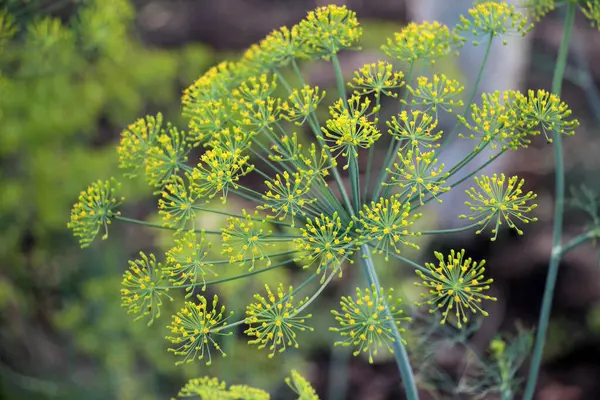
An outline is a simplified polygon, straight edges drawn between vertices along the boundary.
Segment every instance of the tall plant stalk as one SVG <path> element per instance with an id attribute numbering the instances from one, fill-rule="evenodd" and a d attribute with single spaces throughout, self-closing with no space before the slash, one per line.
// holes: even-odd
<path id="1" fill-rule="evenodd" d="M 557 277 L 558 269 L 562 254 L 561 242 L 563 225 L 564 209 L 564 167 L 563 162 L 562 139 L 558 132 L 554 130 L 553 139 L 555 166 L 555 197 L 552 250 L 548 271 L 536 336 L 532 359 L 524 395 L 524 400 L 532 400 L 534 395 L 544 347 Z M 553 94 L 560 94 L 567 61 L 568 49 L 571 38 L 574 23 L 576 6 L 576 2 L 568 2 L 563 34 L 553 78 L 552 89 Z"/>

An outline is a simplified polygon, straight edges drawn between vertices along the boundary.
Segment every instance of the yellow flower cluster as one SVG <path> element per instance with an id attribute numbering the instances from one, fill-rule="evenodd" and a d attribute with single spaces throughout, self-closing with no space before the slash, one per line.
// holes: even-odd
<path id="1" fill-rule="evenodd" d="M 228 255 L 230 263 L 240 263 L 240 266 L 245 266 L 248 262 L 250 271 L 253 270 L 257 261 L 267 260 L 266 266 L 271 266 L 271 261 L 267 252 L 268 248 L 273 246 L 269 239 L 273 231 L 265 229 L 266 221 L 260 219 L 257 212 L 252 214 L 242 209 L 243 218 L 233 217 L 228 218 L 227 225 L 222 230 L 222 238 L 223 254 Z"/>
<path id="2" fill-rule="evenodd" d="M 311 317 L 311 314 L 300 316 L 302 306 L 308 299 L 301 301 L 295 306 L 293 289 L 290 285 L 287 292 L 280 283 L 275 294 L 268 285 L 265 285 L 266 297 L 256 293 L 254 297 L 257 302 L 248 304 L 247 308 L 245 322 L 250 327 L 244 332 L 251 337 L 256 337 L 248 344 L 257 344 L 259 349 L 267 348 L 271 351 L 269 358 L 273 357 L 278 352 L 283 352 L 289 347 L 298 348 L 296 331 L 314 330 L 305 325 L 305 320 Z"/>
<path id="3" fill-rule="evenodd" d="M 359 95 L 367 95 L 373 93 L 378 98 L 382 93 L 387 96 L 396 98 L 399 94 L 393 90 L 398 89 L 404 85 L 404 74 L 400 71 L 394 71 L 392 64 L 386 62 L 378 61 L 380 62 L 367 64 L 354 73 L 354 79 L 348 83 L 348 86 L 356 90 Z"/>
<path id="4" fill-rule="evenodd" d="M 482 293 L 488 290 L 493 279 L 485 279 L 485 260 L 479 262 L 473 262 L 471 258 L 464 259 L 465 251 L 456 252 L 452 250 L 445 261 L 442 253 L 434 252 L 439 264 L 428 263 L 424 264 L 430 273 L 426 274 L 419 270 L 414 271 L 424 282 L 414 284 L 425 288 L 429 291 L 422 294 L 424 303 L 416 303 L 418 307 L 425 304 L 431 307 L 430 312 L 442 310 L 442 325 L 446 322 L 453 310 L 457 328 L 462 328 L 462 324 L 468 322 L 468 312 L 475 313 L 480 312 L 484 317 L 489 314 L 480 306 L 483 300 L 496 301 L 496 298 Z"/>
<path id="5" fill-rule="evenodd" d="M 434 74 L 431 79 L 424 76 L 418 77 L 416 86 L 406 85 L 412 96 L 410 104 L 423 107 L 425 112 L 432 110 L 437 116 L 438 107 L 448 112 L 452 112 L 453 107 L 462 107 L 463 103 L 459 97 L 465 88 L 456 80 L 450 79 L 444 74 Z"/>
<path id="6" fill-rule="evenodd" d="M 503 36 L 509 34 L 518 34 L 523 36 L 534 27 L 528 23 L 526 17 L 516 10 L 515 6 L 504 2 L 488 1 L 477 5 L 467 11 L 470 18 L 460 15 L 460 22 L 457 26 L 457 31 L 463 33 L 470 33 L 476 38 L 483 36 L 489 37 L 490 39 L 496 36 Z M 479 42 L 473 39 L 473 44 L 477 45 Z M 503 42 L 506 46 L 507 42 L 504 38 Z"/>
<path id="7" fill-rule="evenodd" d="M 176 365 L 192 362 L 195 358 L 202 359 L 207 359 L 206 365 L 212 364 L 212 359 L 210 351 L 212 347 L 224 356 L 225 354 L 216 340 L 216 336 L 231 335 L 232 333 L 225 333 L 220 331 L 227 325 L 227 321 L 233 313 L 226 317 L 224 305 L 218 308 L 218 295 L 214 296 L 210 310 L 207 298 L 197 295 L 198 303 L 186 301 L 184 307 L 172 317 L 171 325 L 166 327 L 170 330 L 172 336 L 167 336 L 166 339 L 178 347 L 168 349 L 177 356 L 183 356 L 183 360 L 177 361 Z"/>

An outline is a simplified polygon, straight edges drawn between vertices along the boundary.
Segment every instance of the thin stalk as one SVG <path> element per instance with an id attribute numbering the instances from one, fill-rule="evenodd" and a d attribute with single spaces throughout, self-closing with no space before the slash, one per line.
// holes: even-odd
<path id="1" fill-rule="evenodd" d="M 394 160 L 396 155 L 400 149 L 403 141 L 399 140 L 396 140 L 394 145 L 392 145 L 394 142 L 390 143 L 380 175 L 377 183 L 374 189 L 375 196 L 371 199 L 377 199 L 381 193 L 382 186 L 388 174 L 387 169 L 391 169 Z M 414 70 L 415 63 L 413 61 L 410 65 L 406 80 L 407 84 L 411 84 L 412 77 Z M 408 96 L 409 90 L 405 88 L 404 93 L 400 102 L 401 104 L 405 103 Z"/>
<path id="2" fill-rule="evenodd" d="M 149 222 L 130 218 L 121 216 L 114 216 L 114 220 L 148 227 L 165 230 L 178 231 L 179 229 Z M 203 232 L 207 234 L 217 234 L 219 235 L 223 232 L 219 231 L 197 229 L 193 229 L 194 233 L 199 233 Z"/>
<path id="3" fill-rule="evenodd" d="M 594 229 L 578 236 L 573 239 L 565 244 L 561 248 L 560 256 L 563 256 L 570 251 L 578 247 L 587 241 L 595 239 L 600 236 L 600 229 Z"/>
<path id="4" fill-rule="evenodd" d="M 354 209 L 354 213 L 358 214 L 361 205 L 360 190 L 360 176 L 357 157 L 351 157 L 350 162 L 349 171 L 352 195 L 353 199 Z"/>
<path id="5" fill-rule="evenodd" d="M 476 227 L 481 224 L 477 223 L 475 223 L 470 225 L 458 228 L 439 230 L 423 231 L 419 233 L 422 235 L 435 235 L 444 234 L 457 233 L 467 231 Z"/>
<path id="6" fill-rule="evenodd" d="M 231 277 L 214 280 L 210 281 L 193 283 L 181 285 L 159 286 L 158 285 L 157 289 L 176 289 L 194 287 L 201 287 L 224 283 L 241 279 L 266 272 L 294 262 L 293 258 L 283 262 L 272 265 L 271 266 Z"/>
<path id="7" fill-rule="evenodd" d="M 419 400 L 418 393 L 414 377 L 407 352 L 402 342 L 402 338 L 392 317 L 388 307 L 387 302 L 384 301 L 385 308 L 384 312 L 389 321 L 388 325 L 392 330 L 394 338 L 392 345 L 394 352 L 394 356 L 404 384 L 404 388 L 407 400 Z M 372 259 L 368 245 L 363 245 L 360 250 L 363 262 L 363 269 L 370 285 L 374 285 L 377 294 L 379 294 L 381 289 L 379 281 Z"/>
<path id="8" fill-rule="evenodd" d="M 347 98 L 343 75 L 340 63 L 336 53 L 334 53 L 331 57 L 332 62 L 335 74 L 336 81 L 337 85 L 338 93 L 340 97 L 343 101 L 345 106 L 347 107 Z"/>
<path id="9" fill-rule="evenodd" d="M 368 195 L 368 190 L 370 182 L 370 178 L 372 166 L 372 162 L 374 154 L 374 150 L 375 146 L 373 144 L 369 149 L 366 170 L 364 190 L 364 195 L 365 203 L 368 199 L 367 197 Z M 376 124 L 379 120 L 380 98 L 380 94 L 381 93 L 377 92 L 376 97 L 376 106 L 377 112 L 375 118 Z"/>
<path id="10" fill-rule="evenodd" d="M 298 308 L 294 314 L 295 315 L 299 314 L 301 312 L 307 307 L 322 293 L 325 288 L 338 273 L 337 269 L 335 269 L 329 276 L 321 285 L 319 288 L 302 306 Z"/>
<path id="11" fill-rule="evenodd" d="M 484 71 L 490 55 L 494 36 L 490 34 L 487 44 L 483 60 L 478 72 L 478 74 L 468 101 L 464 109 L 465 115 L 468 113 L 471 106 L 477 93 Z M 451 132 L 447 135 L 444 138 L 441 145 L 442 150 L 454 134 L 458 128 L 460 122 L 457 120 Z"/>
<path id="12" fill-rule="evenodd" d="M 562 139 L 559 133 L 555 130 L 553 135 L 555 166 L 555 178 L 556 182 L 553 233 L 553 241 L 552 250 L 538 325 L 532 359 L 523 400 L 533 400 L 545 343 L 554 292 L 562 250 L 561 245 L 564 211 L 564 171 L 562 145 Z M 568 49 L 572 34 L 577 3 L 569 2 L 567 6 L 562 39 L 553 78 L 552 89 L 553 94 L 560 94 L 568 55 Z"/>

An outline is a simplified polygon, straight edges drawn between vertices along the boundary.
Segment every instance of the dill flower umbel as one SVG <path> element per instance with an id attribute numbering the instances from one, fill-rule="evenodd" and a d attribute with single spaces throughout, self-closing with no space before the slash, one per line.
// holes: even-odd
<path id="1" fill-rule="evenodd" d="M 459 121 L 468 129 L 474 133 L 467 135 L 459 134 L 459 137 L 475 140 L 479 140 L 480 144 L 475 147 L 475 151 L 479 151 L 484 147 L 488 146 L 492 149 L 499 148 L 503 150 L 525 148 L 530 144 L 530 140 L 525 137 L 527 132 L 523 128 L 523 123 L 520 111 L 517 107 L 513 105 L 512 98 L 517 92 L 507 93 L 502 97 L 499 91 L 489 94 L 482 94 L 482 98 L 481 105 L 471 104 L 471 115 L 470 122 L 464 116 L 458 115 Z"/>
<path id="2" fill-rule="evenodd" d="M 354 217 L 360 227 L 355 230 L 360 234 L 359 239 L 366 243 L 375 242 L 375 251 L 379 253 L 385 253 L 386 262 L 389 258 L 390 246 L 394 253 L 400 254 L 401 251 L 397 244 L 401 244 L 419 249 L 417 245 L 409 241 L 407 237 L 414 236 L 418 236 L 418 233 L 409 231 L 415 220 L 419 218 L 421 214 L 410 215 L 410 202 L 403 203 L 399 201 L 399 195 L 393 195 L 388 199 L 380 198 L 377 203 L 372 201 L 370 205 L 365 204 L 359 214 L 360 218 Z"/>
<path id="3" fill-rule="evenodd" d="M 428 77 L 422 76 L 417 78 L 417 83 L 414 87 L 407 83 L 407 88 L 413 97 L 409 104 L 423 107 L 423 111 L 427 112 L 431 110 L 437 115 L 438 107 L 448 112 L 452 112 L 453 106 L 462 107 L 463 103 L 460 96 L 464 90 L 464 86 L 460 85 L 459 81 L 448 78 L 445 74 L 434 74 L 430 80 Z"/>
<path id="4" fill-rule="evenodd" d="M 108 238 L 108 226 L 114 217 L 121 214 L 115 209 L 124 201 L 124 197 L 116 197 L 116 191 L 120 188 L 120 184 L 113 178 L 107 181 L 97 181 L 87 188 L 87 190 L 80 192 L 77 203 L 75 203 L 71 211 L 71 217 L 70 221 L 67 225 L 73 232 L 74 236 L 79 237 L 79 242 L 82 248 L 88 247 L 100 231 L 100 229 L 104 229 L 103 239 Z"/>
<path id="5" fill-rule="evenodd" d="M 163 186 L 167 182 L 181 170 L 188 170 L 187 161 L 190 148 L 185 139 L 185 134 L 173 127 L 169 127 L 168 131 L 162 133 L 156 137 L 155 144 L 147 150 L 145 166 L 146 179 L 149 185 L 157 187 Z"/>
<path id="6" fill-rule="evenodd" d="M 136 321 L 149 316 L 149 327 L 156 318 L 160 317 L 160 308 L 163 296 L 171 300 L 173 299 L 168 295 L 168 289 L 161 288 L 163 272 L 161 264 L 157 262 L 155 256 L 151 253 L 149 257 L 140 251 L 140 259 L 129 261 L 129 268 L 123 275 L 121 292 L 122 306 L 127 308 L 128 314 L 141 314 L 135 318 Z"/>
<path id="7" fill-rule="evenodd" d="M 173 285 L 180 286 L 186 286 L 188 293 L 187 297 L 191 296 L 196 283 L 202 282 L 202 290 L 206 288 L 205 276 L 209 273 L 217 275 L 212 269 L 214 265 L 207 258 L 212 244 L 206 240 L 204 232 L 200 233 L 200 240 L 194 231 L 187 231 L 181 235 L 181 237 L 175 240 L 175 246 L 166 252 L 166 264 L 163 268 L 163 273 Z"/>
<path id="8" fill-rule="evenodd" d="M 489 314 L 480 306 L 483 300 L 496 301 L 496 298 L 482 293 L 489 289 L 493 279 L 484 278 L 485 268 L 485 260 L 479 262 L 473 262 L 471 258 L 464 259 L 465 251 L 456 252 L 452 250 L 445 261 L 442 253 L 434 252 L 435 256 L 438 260 L 438 264 L 426 263 L 425 266 L 430 272 L 426 274 L 419 270 L 414 271 L 424 282 L 414 284 L 427 289 L 427 293 L 420 294 L 425 300 L 421 304 L 416 302 L 417 306 L 428 305 L 432 313 L 438 310 L 442 311 L 442 324 L 446 323 L 450 313 L 454 311 L 457 327 L 462 328 L 462 324 L 469 321 L 468 312 L 475 314 L 479 312 L 485 317 Z"/>
<path id="9" fill-rule="evenodd" d="M 190 301 L 186 301 L 184 307 L 172 317 L 171 325 L 167 327 L 174 336 L 167 336 L 166 339 L 179 347 L 168 349 L 177 356 L 183 356 L 183 360 L 177 361 L 176 365 L 192 362 L 195 358 L 200 359 L 207 358 L 206 365 L 212 364 L 212 359 L 210 351 L 211 347 L 221 353 L 224 358 L 226 355 L 216 341 L 216 336 L 230 335 L 233 333 L 227 333 L 220 331 L 227 326 L 227 321 L 233 313 L 232 311 L 227 317 L 225 311 L 225 306 L 218 307 L 218 295 L 214 296 L 211 308 L 209 309 L 208 300 L 203 296 L 197 295 L 198 303 L 194 303 Z"/>
<path id="10" fill-rule="evenodd" d="M 600 30 L 600 1 L 596 0 L 590 0 L 585 2 L 585 4 L 581 6 L 581 10 L 584 15 L 590 20 L 592 28 L 593 26 Z"/>
<path id="11" fill-rule="evenodd" d="M 392 90 L 402 87 L 404 83 L 403 79 L 405 75 L 400 71 L 394 71 L 391 63 L 379 61 L 378 63 L 374 63 L 366 64 L 360 69 L 354 73 L 354 79 L 348 83 L 348 86 L 356 90 L 361 95 L 365 95 L 374 93 L 377 98 L 382 94 L 391 97 L 397 97 L 398 93 Z"/>
<path id="12" fill-rule="evenodd" d="M 528 24 L 526 17 L 516 10 L 515 6 L 502 2 L 489 1 L 484 3 L 478 4 L 468 10 L 470 18 L 460 15 L 460 22 L 456 28 L 458 32 L 472 34 L 476 39 L 483 36 L 492 38 L 496 36 L 503 36 L 509 34 L 517 34 L 523 36 L 534 27 L 532 24 Z M 477 45 L 479 42 L 473 39 L 473 44 Z M 507 41 L 502 41 L 506 45 Z"/>
<path id="13" fill-rule="evenodd" d="M 170 183 L 166 184 L 162 190 L 161 197 L 158 201 L 159 214 L 162 215 L 164 227 L 176 228 L 180 230 L 184 229 L 190 221 L 193 227 L 195 215 L 194 205 L 196 204 L 197 198 L 196 193 L 190 189 L 190 185 L 183 180 L 180 176 L 175 176 Z"/>
<path id="14" fill-rule="evenodd" d="M 305 378 L 300 375 L 296 370 L 292 370 L 290 376 L 285 379 L 286 384 L 299 396 L 297 400 L 319 400 L 316 392 Z"/>
<path id="15" fill-rule="evenodd" d="M 398 152 L 399 163 L 394 163 L 395 170 L 388 169 L 387 172 L 391 174 L 390 183 L 385 183 L 385 186 L 396 185 L 403 189 L 405 193 L 416 196 L 422 206 L 425 196 L 428 194 L 441 203 L 441 199 L 437 198 L 439 194 L 449 191 L 451 188 L 442 186 L 445 182 L 445 178 L 448 174 L 443 174 L 444 164 L 436 168 L 437 160 L 434 150 L 427 152 L 422 152 L 417 148 L 412 148 L 405 154 Z"/>
<path id="16" fill-rule="evenodd" d="M 304 85 L 300 90 L 294 88 L 289 96 L 287 102 L 283 102 L 280 107 L 283 114 L 283 118 L 300 126 L 316 111 L 319 104 L 325 96 L 326 92 L 319 89 L 319 87 L 312 87 L 308 85 Z"/>
<path id="17" fill-rule="evenodd" d="M 461 215 L 460 218 L 476 221 L 481 227 L 475 234 L 481 233 L 491 221 L 495 219 L 495 224 L 492 230 L 493 236 L 491 240 L 495 242 L 500 227 L 504 222 L 521 236 L 524 232 L 517 227 L 514 220 L 524 223 L 535 222 L 537 218 L 525 215 L 538 206 L 530 203 L 538 196 L 532 192 L 523 193 L 524 178 L 520 180 L 516 175 L 507 179 L 503 174 L 490 176 L 484 176 L 474 178 L 479 190 L 473 187 L 465 191 L 472 200 L 465 203 L 473 213 L 469 215 Z"/>
<path id="18" fill-rule="evenodd" d="M 412 22 L 405 26 L 399 33 L 395 33 L 393 39 L 387 39 L 387 43 L 381 47 L 385 54 L 393 58 L 409 63 L 421 60 L 433 63 L 438 59 L 451 53 L 454 47 L 460 46 L 462 40 L 459 36 L 454 34 L 447 26 L 436 22 L 424 22 L 420 24 Z"/>
<path id="19" fill-rule="evenodd" d="M 139 119 L 122 132 L 119 146 L 117 147 L 117 151 L 119 158 L 119 168 L 128 170 L 126 176 L 134 177 L 137 169 L 145 164 L 147 152 L 155 145 L 156 139 L 160 132 L 162 127 L 163 119 L 162 114 L 159 113 L 155 116 L 149 116 Z"/>
<path id="20" fill-rule="evenodd" d="M 369 98 L 362 98 L 358 96 L 353 96 L 348 102 L 348 107 L 347 109 L 342 100 L 338 101 L 330 110 L 332 118 L 326 121 L 326 128 L 322 128 L 327 148 L 332 152 L 334 157 L 342 156 L 349 159 L 343 169 L 348 169 L 350 158 L 354 157 L 358 157 L 358 148 L 369 149 L 381 135 L 374 122 L 368 119 L 370 102 Z"/>
<path id="21" fill-rule="evenodd" d="M 427 149 L 437 148 L 441 145 L 435 142 L 439 140 L 444 132 L 440 131 L 434 133 L 437 126 L 438 122 L 434 117 L 426 113 L 418 111 L 411 111 L 410 114 L 406 111 L 402 111 L 398 116 L 392 116 L 390 120 L 385 122 L 388 127 L 388 131 L 396 140 L 405 141 L 413 148 L 420 147 Z"/>
<path id="22" fill-rule="evenodd" d="M 289 215 L 292 221 L 290 226 L 295 227 L 295 218 L 298 216 L 306 216 L 306 207 L 315 202 L 317 199 L 311 199 L 306 197 L 310 191 L 310 179 L 306 174 L 298 173 L 291 175 L 285 170 L 280 176 L 278 173 L 272 181 L 264 181 L 268 189 L 262 197 L 265 203 L 257 208 L 261 210 L 270 210 L 274 215 L 269 218 L 276 218 L 280 220 L 284 220 Z"/>
<path id="23" fill-rule="evenodd" d="M 348 224 L 343 224 L 336 211 L 331 217 L 321 213 L 320 217 L 308 218 L 305 228 L 301 228 L 302 236 L 294 240 L 297 246 L 298 251 L 305 255 L 298 257 L 299 261 L 307 261 L 306 269 L 315 262 L 318 262 L 317 273 L 323 272 L 329 269 L 338 270 L 340 275 L 342 274 L 341 264 L 346 260 L 353 264 L 351 257 L 355 249 L 351 235 L 350 235 L 353 224 L 351 220 Z M 326 279 L 324 272 L 322 280 Z"/>
<path id="24" fill-rule="evenodd" d="M 329 5 L 324 7 L 320 7 L 315 10 L 308 13 L 307 17 L 300 22 L 298 26 L 298 32 L 305 41 L 307 48 L 306 55 L 327 58 L 335 54 L 341 49 L 355 46 L 362 33 L 362 28 L 359 24 L 355 13 L 344 6 Z"/>
<path id="25" fill-rule="evenodd" d="M 572 113 L 568 105 L 560 100 L 559 96 L 540 89 L 536 91 L 529 90 L 527 96 L 519 94 L 515 97 L 514 106 L 520 113 L 520 117 L 527 129 L 527 133 L 534 135 L 540 133 L 534 129 L 540 127 L 548 142 L 552 142 L 547 133 L 556 131 L 558 134 L 573 135 L 575 129 L 580 125 L 576 119 L 568 120 Z"/>
<path id="26" fill-rule="evenodd" d="M 314 330 L 305 324 L 306 319 L 310 318 L 312 314 L 299 315 L 304 307 L 302 307 L 308 299 L 301 301 L 295 306 L 294 301 L 294 292 L 291 285 L 286 293 L 283 284 L 279 284 L 276 294 L 271 290 L 269 286 L 265 284 L 266 298 L 258 293 L 254 295 L 255 302 L 247 306 L 245 323 L 250 326 L 245 332 L 249 337 L 256 337 L 247 343 L 252 344 L 258 344 L 259 349 L 267 348 L 271 351 L 269 358 L 273 357 L 278 352 L 283 352 L 289 347 L 298 348 L 297 335 L 296 331 Z"/>
<path id="27" fill-rule="evenodd" d="M 338 333 L 345 339 L 334 343 L 336 345 L 351 346 L 357 349 L 352 353 L 356 356 L 362 352 L 368 352 L 369 362 L 373 364 L 373 356 L 378 354 L 378 349 L 383 348 L 393 354 L 393 344 L 395 340 L 394 330 L 401 332 L 406 331 L 400 324 L 410 322 L 412 318 L 404 317 L 404 311 L 396 307 L 401 303 L 401 299 L 394 299 L 392 294 L 393 290 L 389 289 L 386 293 L 382 288 L 378 291 L 373 284 L 372 289 L 367 288 L 363 290 L 356 288 L 356 298 L 343 296 L 341 302 L 341 312 L 335 310 L 331 312 L 342 327 L 329 329 L 334 332 Z M 389 311 L 386 313 L 386 303 Z"/>
<path id="28" fill-rule="evenodd" d="M 272 233 L 271 230 L 266 229 L 266 221 L 260 219 L 257 212 L 252 214 L 242 209 L 243 218 L 233 217 L 228 217 L 227 224 L 222 230 L 222 236 L 223 254 L 228 255 L 230 263 L 239 263 L 241 267 L 249 263 L 249 271 L 253 270 L 257 262 L 265 260 L 268 267 L 272 264 L 267 253 L 268 248 L 275 245 L 268 240 Z"/>

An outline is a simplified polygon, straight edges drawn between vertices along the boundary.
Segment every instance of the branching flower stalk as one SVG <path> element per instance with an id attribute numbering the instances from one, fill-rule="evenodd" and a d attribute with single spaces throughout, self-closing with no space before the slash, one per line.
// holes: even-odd
<path id="1" fill-rule="evenodd" d="M 481 104 L 468 104 L 469 116 L 454 114 L 462 108 L 462 84 L 443 75 L 418 76 L 423 66 L 458 49 L 467 42 L 464 33 L 491 38 L 510 33 L 526 34 L 523 15 L 503 3 L 485 2 L 474 7 L 455 29 L 436 23 L 409 24 L 382 46 L 383 52 L 408 66 L 406 74 L 386 62 L 369 63 L 356 72 L 351 82 L 345 82 L 338 52 L 358 48 L 362 30 L 355 13 L 342 6 L 319 7 L 293 28 L 282 27 L 248 49 L 239 60 L 214 66 L 183 92 L 182 101 L 187 131 L 163 123 L 162 115 L 143 117 L 124 130 L 118 149 L 120 164 L 128 178 L 142 173 L 155 192 L 162 225 L 121 215 L 119 208 L 122 202 L 116 180 L 98 181 L 82 192 L 73 208 L 69 225 L 85 248 L 115 220 L 173 232 L 173 243 L 164 258 L 142 254 L 124 275 L 122 299 L 129 312 L 151 323 L 159 318 L 161 302 L 178 298 L 171 293 L 181 289 L 187 299 L 171 320 L 169 341 L 179 364 L 201 359 L 211 364 L 211 352 L 225 356 L 223 343 L 236 327 L 244 326 L 248 342 L 271 358 L 290 348 L 297 348 L 312 330 L 309 311 L 331 282 L 360 261 L 365 278 L 353 297 L 344 296 L 333 316 L 340 326 L 330 328 L 342 337 L 335 345 L 352 347 L 354 355 L 368 354 L 368 362 L 377 362 L 380 352 L 391 353 L 397 362 L 407 399 L 418 399 L 417 388 L 402 333 L 411 329 L 411 316 L 405 316 L 398 297 L 380 284 L 379 269 L 370 251 L 384 255 L 385 264 L 395 258 L 416 272 L 424 298 L 417 304 L 443 316 L 437 321 L 462 329 L 486 314 L 486 303 L 496 299 L 486 293 L 493 282 L 487 275 L 483 260 L 473 260 L 460 249 L 445 255 L 435 252 L 435 259 L 422 265 L 403 257 L 406 248 L 419 249 L 415 237 L 471 231 L 476 235 L 490 230 L 493 241 L 504 227 L 523 234 L 523 225 L 535 221 L 535 194 L 526 191 L 526 182 L 516 177 L 478 176 L 465 198 L 472 211 L 464 227 L 450 230 L 417 230 L 423 204 L 444 201 L 444 195 L 465 178 L 448 185 L 447 181 L 488 145 L 496 153 L 473 174 L 508 151 L 528 146 L 530 137 L 555 126 L 564 134 L 572 134 L 577 122 L 569 118 L 571 111 L 558 97 L 541 91 L 522 94 L 515 91 L 483 95 Z M 271 283 L 248 299 L 245 316 L 238 319 L 224 307 L 227 297 L 217 297 L 218 285 L 283 268 L 309 270 L 298 285 Z M 439 147 L 447 136 L 436 127 L 441 113 L 453 114 L 471 133 L 463 137 L 474 142 L 472 155 L 452 166 L 438 165 Z M 339 98 L 326 105 L 325 90 L 306 84 L 299 63 L 321 59 L 332 63 Z M 191 383 L 189 390 L 226 392 L 225 385 L 209 379 Z M 379 121 L 382 100 L 398 101 L 399 114 L 386 121 Z M 377 146 L 384 135 L 391 135 L 387 152 Z M 363 154 L 368 156 L 366 170 L 361 172 Z M 320 110 L 329 110 L 329 117 L 322 121 Z M 298 299 L 299 292 L 312 290 L 312 294 Z M 286 68 L 296 77 L 287 81 Z M 298 391 L 301 380 L 291 379 Z M 385 153 L 381 167 L 375 163 Z"/>

